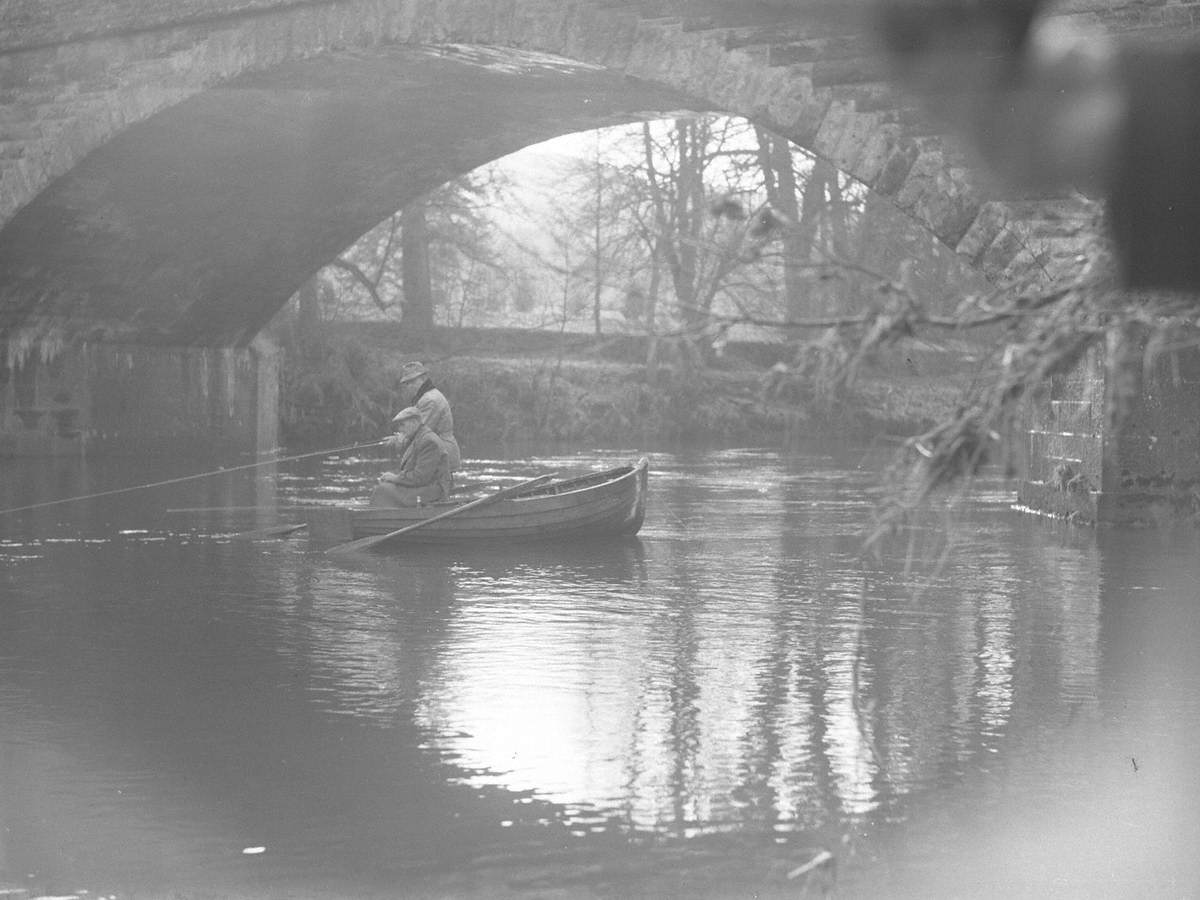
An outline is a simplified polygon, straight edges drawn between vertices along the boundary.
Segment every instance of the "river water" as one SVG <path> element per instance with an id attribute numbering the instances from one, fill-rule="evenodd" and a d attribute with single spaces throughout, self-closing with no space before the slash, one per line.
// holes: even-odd
<path id="1" fill-rule="evenodd" d="M 841 446 L 794 450 L 698 450 L 652 453 L 648 518 L 635 542 L 330 556 L 307 538 L 249 541 L 230 534 L 293 520 L 292 506 L 361 499 L 382 463 L 342 453 L 0 516 L 0 892 L 87 898 L 632 897 L 1200 897 L 1200 560 L 1195 533 L 1075 529 L 1015 511 L 1005 484 L 984 482 L 950 514 L 927 512 L 872 557 L 860 552 L 875 500 L 881 456 Z M 5 461 L 0 509 L 180 477 L 196 466 Z M 507 461 L 468 461 L 466 479 L 493 483 L 548 471 L 583 472 L 637 456 L 601 451 Z"/>

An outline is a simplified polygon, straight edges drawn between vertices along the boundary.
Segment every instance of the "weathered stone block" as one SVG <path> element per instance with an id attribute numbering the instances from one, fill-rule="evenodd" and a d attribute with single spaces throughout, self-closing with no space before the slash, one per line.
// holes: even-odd
<path id="1" fill-rule="evenodd" d="M 884 196 L 895 197 L 903 187 L 919 155 L 920 151 L 916 143 L 910 140 L 899 140 L 891 147 L 878 177 L 872 186 L 878 193 Z"/>
<path id="2" fill-rule="evenodd" d="M 844 171 L 859 175 L 857 164 L 870 137 L 878 126 L 878 116 L 860 114 L 851 104 L 835 101 L 830 104 L 823 122 L 813 142 L 813 149 Z"/>
<path id="3" fill-rule="evenodd" d="M 901 138 L 901 133 L 898 126 L 890 124 L 878 124 L 867 134 L 861 148 L 859 156 L 852 173 L 864 183 L 869 185 L 878 184 L 884 173 L 885 168 L 899 145 Z"/>

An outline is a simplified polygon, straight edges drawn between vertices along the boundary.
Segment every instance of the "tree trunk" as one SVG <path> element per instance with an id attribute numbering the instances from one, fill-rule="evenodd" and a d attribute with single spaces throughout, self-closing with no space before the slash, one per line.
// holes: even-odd
<path id="1" fill-rule="evenodd" d="M 651 256 L 651 272 L 645 312 L 647 335 L 646 370 L 647 382 L 651 385 L 657 384 L 659 364 L 659 344 L 657 330 L 657 304 L 661 281 L 660 241 L 655 241 Z"/>
<path id="2" fill-rule="evenodd" d="M 595 183 L 594 190 L 593 253 L 593 316 L 595 336 L 600 337 L 602 332 L 602 319 L 601 308 L 603 291 L 602 286 L 602 229 L 601 216 L 603 196 L 602 191 L 602 162 L 599 141 L 599 133 L 597 130 L 596 137 L 594 176 Z"/>
<path id="3" fill-rule="evenodd" d="M 797 270 L 797 274 L 802 273 L 804 269 L 820 262 L 823 254 L 820 247 L 822 224 L 828 202 L 827 193 L 829 173 L 834 170 L 828 162 L 815 158 L 807 181 L 804 187 L 797 225 L 792 231 L 785 266 Z M 789 309 L 789 316 L 801 317 L 818 315 L 824 312 L 824 298 L 816 291 L 810 291 L 810 296 L 806 297 L 803 308 L 798 310 Z M 810 278 L 809 283 L 815 284 Z"/>
<path id="4" fill-rule="evenodd" d="M 777 137 L 756 128 L 759 148 L 759 157 L 770 205 L 792 223 L 801 223 L 801 212 L 797 198 L 798 192 L 791 145 L 787 138 Z M 793 226 L 786 229 L 783 238 L 783 268 L 786 316 L 788 320 L 802 319 L 811 314 L 807 287 L 811 282 L 806 276 L 806 267 L 811 259 L 811 235 L 807 240 L 802 228 Z"/>
<path id="5" fill-rule="evenodd" d="M 432 291 L 429 262 L 428 233 L 424 200 L 417 200 L 404 207 L 401 214 L 402 282 L 404 308 L 401 323 L 405 331 L 423 340 L 431 335 L 434 323 Z"/>
<path id="6" fill-rule="evenodd" d="M 313 276 L 304 283 L 297 293 L 297 311 L 293 340 L 296 347 L 303 353 L 314 340 L 320 329 L 321 321 L 319 286 L 318 276 Z"/>
<path id="7" fill-rule="evenodd" d="M 675 206 L 673 217 L 676 228 L 675 242 L 678 265 L 672 268 L 673 284 L 679 308 L 680 317 L 690 334 L 699 335 L 708 319 L 697 304 L 697 247 L 696 206 L 697 192 L 702 198 L 702 160 L 696 146 L 697 139 L 695 122 L 680 119 L 676 124 L 679 157 L 676 190 L 673 198 Z"/>

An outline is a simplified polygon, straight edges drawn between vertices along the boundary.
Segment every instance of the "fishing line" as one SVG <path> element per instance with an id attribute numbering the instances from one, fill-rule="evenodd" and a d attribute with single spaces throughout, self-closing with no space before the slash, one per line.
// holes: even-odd
<path id="1" fill-rule="evenodd" d="M 284 463 L 316 456 L 330 455 L 373 446 L 383 443 L 387 438 L 380 440 L 296 455 L 219 469 L 170 479 L 161 481 L 38 503 L 20 507 L 0 509 L 0 515 L 29 511 L 52 506 L 176 484 L 193 480 L 255 468 L 265 465 Z"/>

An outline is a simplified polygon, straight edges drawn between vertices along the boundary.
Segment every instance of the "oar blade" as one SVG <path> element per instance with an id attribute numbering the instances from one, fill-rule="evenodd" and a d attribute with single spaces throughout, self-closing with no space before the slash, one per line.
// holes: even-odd
<path id="1" fill-rule="evenodd" d="M 308 527 L 307 523 L 289 523 L 268 528 L 237 533 L 233 535 L 233 539 L 246 540 L 263 539 L 288 536 Z"/>
<path id="2" fill-rule="evenodd" d="M 387 533 L 380 535 L 375 535 L 358 539 L 331 547 L 325 553 L 332 554 L 350 553 L 365 550 L 378 544 L 395 536 L 393 533 Z"/>

